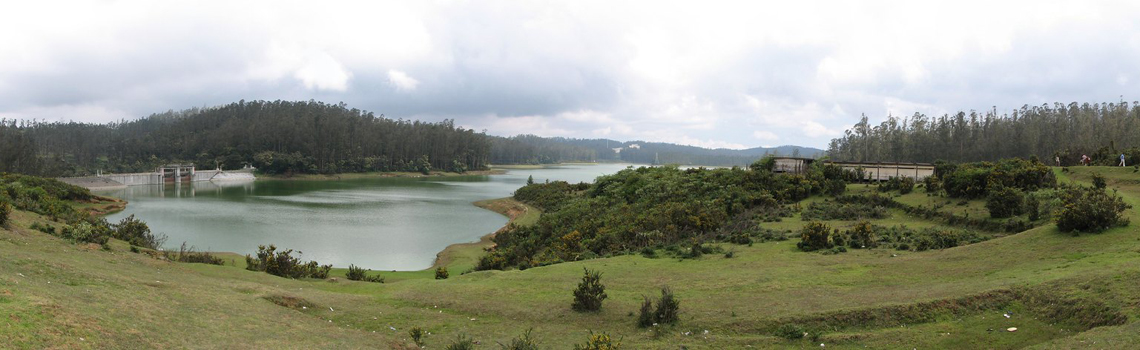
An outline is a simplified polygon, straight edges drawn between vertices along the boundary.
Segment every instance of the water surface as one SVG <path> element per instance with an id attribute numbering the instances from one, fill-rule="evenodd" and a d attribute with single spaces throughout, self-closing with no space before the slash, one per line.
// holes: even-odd
<path id="1" fill-rule="evenodd" d="M 536 182 L 560 180 L 572 182 L 592 182 L 597 176 L 615 173 L 629 164 L 600 164 L 596 165 L 564 165 L 550 168 L 510 170 L 503 175 L 415 178 L 377 178 L 342 180 L 290 181 L 201 182 L 177 185 L 132 186 L 121 190 L 98 192 L 128 200 L 127 210 L 107 216 L 112 223 L 132 214 L 146 222 L 154 232 L 167 235 L 166 248 L 177 248 L 183 241 L 202 250 L 236 252 L 246 254 L 256 252 L 258 245 L 273 245 L 302 251 L 304 259 L 342 267 L 352 264 L 376 270 L 416 270 L 430 267 L 437 253 L 452 244 L 477 241 L 481 236 L 496 230 L 507 222 L 504 216 L 470 205 L 475 201 L 509 196 L 532 175 Z"/>

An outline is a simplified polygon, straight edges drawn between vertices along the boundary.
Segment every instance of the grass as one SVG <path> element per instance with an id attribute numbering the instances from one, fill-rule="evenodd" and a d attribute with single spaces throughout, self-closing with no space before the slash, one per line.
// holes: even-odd
<path id="1" fill-rule="evenodd" d="M 434 280 L 429 272 L 382 273 L 389 282 L 382 284 L 352 281 L 290 280 L 229 266 L 171 263 L 128 252 L 120 241 L 109 250 L 73 245 L 27 228 L 32 222 L 46 220 L 31 213 L 17 212 L 10 228 L 0 230 L 0 334 L 0 343 L 19 348 L 135 348 L 168 347 L 213 348 L 230 346 L 304 348 L 410 348 L 407 330 L 417 325 L 431 334 L 424 337 L 428 348 L 440 348 L 464 332 L 486 346 L 506 342 L 530 328 L 543 346 L 559 348 L 584 341 L 591 330 L 615 335 L 629 348 L 801 348 L 825 343 L 827 348 L 1021 348 L 1122 347 L 1140 341 L 1140 258 L 1140 228 L 1136 225 L 1076 237 L 1058 232 L 1053 224 L 971 245 L 937 251 L 911 252 L 875 249 L 828 255 L 798 252 L 793 241 L 726 247 L 736 252 L 731 260 L 714 253 L 693 261 L 628 255 L 511 271 L 486 271 L 461 274 L 487 242 L 462 247 L 441 261 L 453 272 L 448 280 Z M 960 312 L 934 311 L 932 318 L 902 325 L 868 321 L 868 326 L 845 326 L 825 330 L 820 340 L 787 340 L 771 333 L 772 326 L 830 315 L 866 314 L 1011 289 L 1047 292 L 1058 299 L 1099 303 L 1128 317 L 1127 324 L 1083 329 L 1081 314 L 1054 321 L 1047 318 L 1057 311 L 1018 299 L 999 307 L 982 305 Z M 680 323 L 656 333 L 636 327 L 636 313 L 644 295 L 654 296 L 663 284 L 671 286 L 680 302 Z M 581 314 L 570 311 L 573 290 L 584 267 L 602 272 L 608 298 L 599 313 Z M 1093 167 L 1058 174 L 1061 180 L 1086 182 L 1092 171 L 1103 173 L 1131 205 L 1140 207 L 1140 176 L 1128 170 Z M 898 212 L 875 224 L 937 225 Z M 796 229 L 803 223 L 795 216 L 766 227 Z M 521 224 L 538 217 L 527 212 L 512 219 Z M 481 205 L 501 210 L 514 207 L 500 201 Z M 1134 209 L 1126 214 L 1136 223 L 1140 219 Z M 1018 332 L 1002 332 L 1003 327 L 1018 327 Z"/>

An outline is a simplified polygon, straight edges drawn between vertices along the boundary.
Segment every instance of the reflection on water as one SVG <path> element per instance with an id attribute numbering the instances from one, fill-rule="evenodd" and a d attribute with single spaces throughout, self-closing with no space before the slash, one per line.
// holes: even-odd
<path id="1" fill-rule="evenodd" d="M 137 186 L 99 193 L 126 199 L 130 203 L 125 211 L 107 216 L 113 222 L 132 214 L 147 222 L 154 232 L 168 235 L 167 247 L 176 247 L 184 241 L 203 250 L 254 253 L 259 245 L 275 244 L 279 247 L 302 251 L 304 258 L 341 266 L 353 264 L 377 270 L 416 270 L 430 267 L 437 253 L 450 244 L 475 241 L 505 224 L 504 216 L 472 206 L 473 201 L 509 196 L 531 176 L 538 182 L 560 180 L 573 182 L 592 181 L 595 177 L 624 169 L 628 165 L 606 164 L 602 165 L 572 165 L 539 169 L 511 170 L 505 175 L 435 178 L 375 178 L 328 181 L 237 181 Z"/>

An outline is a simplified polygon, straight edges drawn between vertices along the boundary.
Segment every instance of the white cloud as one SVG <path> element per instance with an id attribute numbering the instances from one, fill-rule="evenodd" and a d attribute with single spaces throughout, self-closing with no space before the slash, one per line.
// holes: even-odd
<path id="1" fill-rule="evenodd" d="M 0 116 L 98 121 L 144 116 L 154 112 L 257 98 L 340 102 L 397 118 L 452 119 L 498 135 L 529 133 L 551 136 L 639 139 L 733 148 L 775 142 L 822 147 L 865 114 L 873 121 L 920 112 L 935 116 L 960 110 L 1009 110 L 1025 104 L 1113 101 L 1140 88 L 1140 21 L 1140 3 L 988 1 L 619 2 L 407 2 L 337 1 L 330 3 L 281 2 L 270 6 L 251 0 L 185 3 L 127 0 L 68 4 L 68 12 L 49 2 L 12 2 L 0 16 Z"/>
<path id="2" fill-rule="evenodd" d="M 332 57 L 324 53 L 314 55 L 301 67 L 295 72 L 294 77 L 303 82 L 306 88 L 313 90 L 326 90 L 343 91 L 347 90 L 349 80 L 352 74 L 346 70 L 342 64 Z"/>
<path id="3" fill-rule="evenodd" d="M 758 130 L 753 132 L 753 137 L 760 140 L 767 141 L 775 141 L 779 140 L 779 136 L 772 132 L 762 130 Z"/>
<path id="4" fill-rule="evenodd" d="M 403 91 L 413 91 L 416 89 L 420 82 L 404 72 L 396 70 L 389 70 L 387 74 L 389 82 L 398 90 Z"/>

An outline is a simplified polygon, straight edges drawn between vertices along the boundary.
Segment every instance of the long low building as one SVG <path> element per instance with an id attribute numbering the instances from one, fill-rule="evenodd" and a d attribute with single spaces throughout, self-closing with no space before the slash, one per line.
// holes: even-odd
<path id="1" fill-rule="evenodd" d="M 845 162 L 823 161 L 827 164 L 837 165 L 846 170 L 855 171 L 862 171 L 864 181 L 886 181 L 893 177 L 908 177 L 920 181 L 934 174 L 934 165 L 927 163 L 866 162 Z M 779 173 L 790 173 L 799 174 L 804 172 L 816 160 L 811 158 L 789 157 L 776 157 L 773 171 Z"/>
<path id="2" fill-rule="evenodd" d="M 893 177 L 908 177 L 920 181 L 934 174 L 934 165 L 927 163 L 890 163 L 852 162 L 828 162 L 827 163 L 839 166 L 845 170 L 856 171 L 862 171 L 864 175 L 863 178 L 869 181 L 886 181 Z"/>

